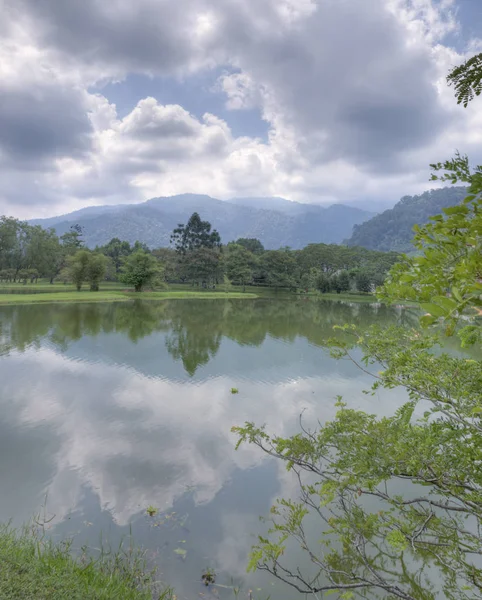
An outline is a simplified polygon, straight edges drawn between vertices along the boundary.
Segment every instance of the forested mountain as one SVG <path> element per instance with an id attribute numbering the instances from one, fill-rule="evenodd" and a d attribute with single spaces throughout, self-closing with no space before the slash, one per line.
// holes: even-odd
<path id="1" fill-rule="evenodd" d="M 373 213 L 342 205 L 334 205 L 327 207 L 292 202 L 279 198 L 218 200 L 204 195 L 186 194 L 171 197 L 154 198 L 140 204 L 85 208 L 70 214 L 48 219 L 38 219 L 30 222 L 45 227 L 54 227 L 59 236 L 68 231 L 72 225 L 77 224 L 83 228 L 85 242 L 90 247 L 105 244 L 114 237 L 133 243 L 138 240 L 152 247 L 168 246 L 171 233 L 178 223 L 185 223 L 193 212 L 199 212 L 219 232 L 224 243 L 240 238 L 258 238 L 268 250 L 288 246 L 298 250 L 310 243 L 339 243 L 350 234 L 354 225 L 359 224 L 371 217 Z"/>
<path id="2" fill-rule="evenodd" d="M 414 249 L 411 242 L 414 234 L 413 229 L 414 224 L 422 225 L 428 222 L 430 216 L 442 213 L 442 209 L 460 203 L 466 195 L 466 187 L 458 186 L 427 191 L 420 195 L 414 196 L 405 196 L 391 209 L 385 211 L 360 224 L 354 226 L 352 235 L 345 243 L 350 246 L 362 246 L 371 250 L 408 252 Z"/>

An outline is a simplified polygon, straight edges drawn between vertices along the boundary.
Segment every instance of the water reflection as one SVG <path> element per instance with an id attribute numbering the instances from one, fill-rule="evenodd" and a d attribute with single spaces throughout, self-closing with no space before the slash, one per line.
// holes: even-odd
<path id="1" fill-rule="evenodd" d="M 0 397 L 0 519 L 26 520 L 38 509 L 48 491 L 48 510 L 56 515 L 54 534 L 79 533 L 79 542 L 98 543 L 101 528 L 113 543 L 132 527 L 137 542 L 153 550 L 167 579 L 178 588 L 178 597 L 197 597 L 200 571 L 208 565 L 218 569 L 221 583 L 229 583 L 229 576 L 245 578 L 246 556 L 258 526 L 258 515 L 265 514 L 277 494 L 288 495 L 296 488 L 282 465 L 268 461 L 254 448 L 246 447 L 236 453 L 230 426 L 249 420 L 268 424 L 270 430 L 285 435 L 296 430 L 301 411 L 309 422 L 334 414 L 334 397 L 341 393 L 352 405 L 387 414 L 405 398 L 396 390 L 381 397 L 362 394 L 369 380 L 348 362 L 335 362 L 319 346 L 333 334 L 333 325 L 351 321 L 362 327 L 374 322 L 385 324 L 413 317 L 387 307 L 310 301 L 232 300 L 223 301 L 193 300 L 183 301 L 82 305 L 38 305 L 0 308 L 0 328 L 2 393 Z M 160 509 L 159 524 L 145 517 L 145 508 L 151 504 Z M 272 586 L 260 573 L 246 580 L 248 586 Z M 277 600 L 292 598 L 289 591 L 276 588 Z M 185 560 L 176 551 L 182 543 L 187 553 Z M 234 397 L 229 391 L 235 385 L 241 392 Z"/>
<path id="2" fill-rule="evenodd" d="M 156 332 L 166 332 L 165 345 L 170 355 L 176 360 L 182 361 L 185 371 L 192 376 L 200 366 L 205 365 L 218 354 L 223 337 L 236 341 L 240 345 L 260 346 L 268 336 L 290 342 L 301 336 L 316 345 L 323 345 L 327 338 L 333 336 L 333 326 L 349 322 L 363 328 L 375 322 L 383 325 L 396 322 L 415 325 L 417 316 L 412 312 L 389 308 L 378 304 L 316 301 L 230 300 L 223 301 L 189 300 L 190 301 L 142 302 L 107 304 L 61 304 L 2 307 L 0 314 L 0 353 L 5 354 L 14 349 L 23 351 L 30 347 L 40 347 L 42 340 L 47 340 L 64 352 L 70 344 L 87 336 L 94 337 L 102 334 L 121 333 L 134 343 Z"/>

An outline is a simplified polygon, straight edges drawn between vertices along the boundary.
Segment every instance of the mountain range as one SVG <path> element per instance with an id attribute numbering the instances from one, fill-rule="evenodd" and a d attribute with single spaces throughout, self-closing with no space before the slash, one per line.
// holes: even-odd
<path id="1" fill-rule="evenodd" d="M 267 249 L 277 249 L 284 246 L 289 246 L 296 250 L 310 243 L 339 243 L 351 235 L 353 227 L 369 219 L 375 214 L 355 207 L 338 204 L 327 206 L 299 203 L 280 198 L 235 198 L 224 202 L 206 195 L 185 194 L 176 196 L 153 198 L 139 204 L 88 207 L 68 214 L 50 218 L 31 220 L 30 224 L 53 227 L 60 236 L 76 224 L 83 227 L 85 244 L 89 247 L 105 244 L 115 237 L 134 243 L 137 239 L 152 248 L 169 246 L 171 231 L 180 223 L 186 223 L 193 212 L 198 212 L 203 220 L 208 220 L 219 233 L 224 244 L 241 237 L 258 238 Z"/>
<path id="2" fill-rule="evenodd" d="M 355 224 L 351 237 L 344 242 L 350 246 L 362 246 L 370 250 L 408 252 L 414 250 L 411 241 L 414 235 L 413 228 L 415 224 L 422 225 L 428 222 L 429 217 L 442 213 L 442 209 L 459 204 L 467 194 L 467 188 L 462 186 L 455 186 L 427 191 L 419 195 L 411 196 L 404 196 L 394 207 L 379 214 L 361 224 Z"/>

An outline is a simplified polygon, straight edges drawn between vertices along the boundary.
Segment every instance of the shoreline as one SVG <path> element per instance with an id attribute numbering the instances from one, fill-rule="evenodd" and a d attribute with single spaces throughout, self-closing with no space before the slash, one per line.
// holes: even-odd
<path id="1" fill-rule="evenodd" d="M 31 294 L 18 294 L 12 293 L 0 294 L 0 306 L 34 304 L 59 303 L 86 303 L 109 302 L 123 302 L 130 301 L 134 299 L 147 300 L 190 299 L 252 299 L 260 297 L 254 293 L 231 292 L 220 292 L 174 291 L 150 292 L 135 292 L 101 291 L 96 292 L 84 291 L 72 291 L 70 292 L 50 292 Z"/>

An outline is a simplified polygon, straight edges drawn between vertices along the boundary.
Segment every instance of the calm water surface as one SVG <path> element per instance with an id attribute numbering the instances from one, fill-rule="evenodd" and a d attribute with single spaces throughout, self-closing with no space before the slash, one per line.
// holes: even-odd
<path id="1" fill-rule="evenodd" d="M 308 423 L 334 415 L 334 397 L 340 393 L 352 406 L 387 415 L 406 398 L 397 390 L 371 397 L 362 393 L 371 381 L 348 361 L 333 361 L 321 346 L 333 333 L 333 325 L 349 322 L 363 325 L 413 321 L 413 316 L 403 311 L 374 305 L 323 301 L 322 300 L 182 300 L 161 302 L 0 307 L 0 521 L 12 518 L 16 524 L 30 519 L 47 498 L 47 514 L 55 515 L 50 532 L 60 538 L 75 534 L 75 544 L 97 546 L 101 538 L 115 544 L 131 531 L 136 543 L 148 549 L 167 581 L 175 587 L 179 599 L 205 597 L 233 598 L 232 590 L 221 586 L 208 591 L 200 583 L 201 572 L 208 567 L 215 569 L 220 585 L 242 585 L 241 599 L 252 589 L 254 598 L 293 599 L 294 594 L 264 573 L 246 575 L 247 554 L 257 534 L 265 529 L 257 517 L 267 514 L 276 497 L 296 494 L 294 481 L 281 465 L 248 446 L 236 451 L 231 427 L 250 419 L 282 435 L 297 431 L 300 412 Z M 159 508 L 159 514 L 150 519 L 145 512 L 149 504 Z M 239 388 L 239 394 L 230 394 L 233 387 Z"/>

